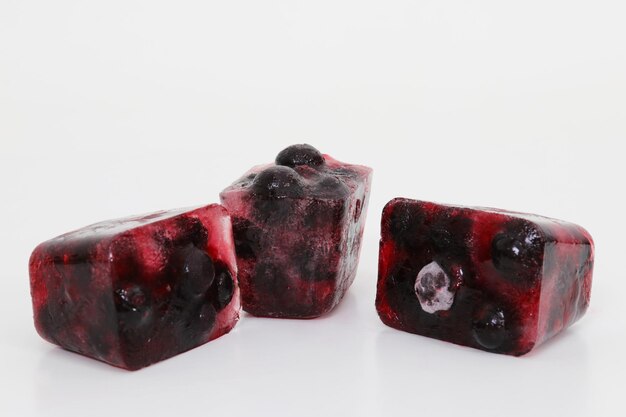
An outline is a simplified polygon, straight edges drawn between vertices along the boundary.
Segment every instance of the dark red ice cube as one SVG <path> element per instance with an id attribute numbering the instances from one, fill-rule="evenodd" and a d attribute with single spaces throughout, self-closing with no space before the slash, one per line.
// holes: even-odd
<path id="1" fill-rule="evenodd" d="M 308 145 L 293 145 L 280 152 L 274 163 L 255 167 L 221 193 L 222 202 L 232 215 L 243 308 L 252 315 L 271 317 L 298 318 L 313 318 L 328 312 L 338 304 L 355 278 L 370 188 L 372 170 L 367 167 L 339 162 Z"/>
<path id="2" fill-rule="evenodd" d="M 30 260 L 31 290 L 36 328 L 43 338 L 64 348 L 130 370 L 138 369 L 198 346 L 229 332 L 238 320 L 240 307 L 236 263 L 230 218 L 224 208 L 218 205 L 210 205 L 202 208 L 169 211 L 99 223 L 77 230 L 40 244 L 34 251 Z"/>
<path id="3" fill-rule="evenodd" d="M 378 282 L 376 304 L 378 314 L 384 323 L 397 329 L 488 351 L 516 355 L 523 355 L 572 324 L 584 314 L 589 305 L 594 255 L 593 241 L 589 233 L 577 225 L 543 217 L 500 210 L 458 207 L 399 198 L 388 203 L 383 211 L 381 233 Z"/>

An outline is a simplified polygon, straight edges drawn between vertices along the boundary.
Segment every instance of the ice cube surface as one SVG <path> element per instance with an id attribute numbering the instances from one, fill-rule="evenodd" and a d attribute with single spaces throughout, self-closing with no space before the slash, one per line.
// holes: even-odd
<path id="1" fill-rule="evenodd" d="M 397 198 L 387 203 L 382 216 L 376 307 L 382 321 L 393 328 L 488 351 L 519 356 L 528 352 L 577 321 L 586 312 L 590 299 L 594 251 L 592 238 L 586 230 L 574 224 L 539 216 L 498 210 L 445 205 L 402 198 Z"/>
<path id="2" fill-rule="evenodd" d="M 355 279 L 370 189 L 372 170 L 365 166 L 342 163 L 307 144 L 290 146 L 279 153 L 273 163 L 254 167 L 221 193 L 221 201 L 232 215 L 243 309 L 256 316 L 289 318 L 313 318 L 328 312 L 337 305 Z"/>
<path id="3" fill-rule="evenodd" d="M 32 299 L 36 329 L 43 338 L 66 349 L 130 370 L 139 369 L 205 343 L 230 331 L 239 319 L 240 304 L 231 220 L 225 209 L 218 204 L 198 208 L 167 211 L 98 223 L 63 235 L 41 244 L 32 253 L 29 266 Z"/>

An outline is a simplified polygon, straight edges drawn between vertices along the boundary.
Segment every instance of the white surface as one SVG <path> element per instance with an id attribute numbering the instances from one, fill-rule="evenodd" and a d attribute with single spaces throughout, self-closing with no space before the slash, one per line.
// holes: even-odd
<path id="1" fill-rule="evenodd" d="M 626 304 L 624 300 L 624 141 L 626 137 L 626 6 L 623 1 L 293 1 L 56 1 L 0 0 L 0 151 L 2 290 L 0 309 L 0 416 L 132 416 L 324 416 L 328 415 L 583 416 L 626 415 L 623 400 L 626 340 Z M 244 316 L 232 335 L 136 373 L 128 373 L 56 348 L 37 337 L 32 324 L 27 271 L 28 254 L 38 242 L 92 222 L 131 214 L 218 201 L 218 192 L 254 164 L 270 161 L 286 144 L 307 141 L 341 160 L 371 165 L 376 172 L 358 279 L 341 305 L 330 316 L 310 321 L 260 319 Z M 597 258 L 591 308 L 582 320 L 552 342 L 523 359 L 494 355 L 392 330 L 381 323 L 374 310 L 379 215 L 385 202 L 396 196 L 532 212 L 581 223 L 596 237 Z"/>

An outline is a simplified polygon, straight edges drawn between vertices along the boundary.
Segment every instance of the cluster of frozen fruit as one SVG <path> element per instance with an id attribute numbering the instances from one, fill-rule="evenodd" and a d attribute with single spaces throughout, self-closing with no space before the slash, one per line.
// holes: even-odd
<path id="1" fill-rule="evenodd" d="M 239 319 L 240 307 L 256 316 L 284 318 L 315 318 L 332 310 L 340 301 L 355 279 L 368 202 L 372 169 L 340 162 L 308 145 L 293 145 L 278 153 L 275 163 L 254 167 L 220 194 L 222 203 L 191 209 L 167 211 L 95 224 L 44 242 L 35 249 L 30 260 L 30 281 L 36 328 L 43 338 L 64 348 L 132 371 L 206 343 L 229 332 Z M 400 198 L 391 201 L 383 209 L 376 308 L 383 323 L 398 329 L 493 352 L 520 356 L 575 322 L 584 313 L 589 303 L 594 251 L 591 236 L 579 226 L 543 217 L 495 210 L 451 206 Z"/>

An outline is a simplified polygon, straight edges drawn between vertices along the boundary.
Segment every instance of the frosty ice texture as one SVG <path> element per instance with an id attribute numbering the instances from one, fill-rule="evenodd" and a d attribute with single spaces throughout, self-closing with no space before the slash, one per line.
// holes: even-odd
<path id="1" fill-rule="evenodd" d="M 372 171 L 367 167 L 342 163 L 322 154 L 310 145 L 293 145 L 278 153 L 275 163 L 254 167 L 221 193 L 221 201 L 232 215 L 243 307 L 247 312 L 258 316 L 292 318 L 313 318 L 328 312 L 338 304 L 355 278 L 366 214 Z"/>

